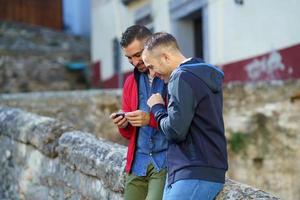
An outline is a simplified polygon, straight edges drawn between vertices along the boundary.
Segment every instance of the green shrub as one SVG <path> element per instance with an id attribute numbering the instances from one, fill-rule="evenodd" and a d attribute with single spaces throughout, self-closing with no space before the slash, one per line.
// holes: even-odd
<path id="1" fill-rule="evenodd" d="M 238 153 L 245 149 L 247 145 L 249 142 L 249 136 L 246 134 L 238 132 L 234 133 L 233 132 L 228 142 L 229 144 L 230 150 L 234 152 L 234 153 Z"/>

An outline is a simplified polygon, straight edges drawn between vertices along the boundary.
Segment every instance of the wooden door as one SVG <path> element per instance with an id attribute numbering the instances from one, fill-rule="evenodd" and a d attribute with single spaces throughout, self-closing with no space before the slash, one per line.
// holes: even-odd
<path id="1" fill-rule="evenodd" d="M 20 22 L 47 27 L 59 30 L 63 29 L 62 6 L 62 0 L 0 0 L 0 20 L 3 20 Z"/>

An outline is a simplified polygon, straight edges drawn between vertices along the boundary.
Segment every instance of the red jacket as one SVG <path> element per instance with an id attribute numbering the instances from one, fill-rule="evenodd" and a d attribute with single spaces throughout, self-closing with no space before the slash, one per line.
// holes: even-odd
<path id="1" fill-rule="evenodd" d="M 129 112 L 133 111 L 138 110 L 139 101 L 138 96 L 138 84 L 139 74 L 140 73 L 136 72 L 132 74 L 126 79 L 123 89 L 122 102 L 122 110 L 125 112 Z M 134 127 L 130 124 L 125 128 L 119 128 L 119 131 L 122 136 L 129 140 L 127 155 L 127 160 L 125 168 L 126 173 L 130 173 L 134 157 L 135 150 L 136 146 L 136 141 L 138 128 Z M 150 113 L 150 119 L 149 126 L 156 128 L 157 128 L 157 124 L 154 117 L 153 113 Z"/>

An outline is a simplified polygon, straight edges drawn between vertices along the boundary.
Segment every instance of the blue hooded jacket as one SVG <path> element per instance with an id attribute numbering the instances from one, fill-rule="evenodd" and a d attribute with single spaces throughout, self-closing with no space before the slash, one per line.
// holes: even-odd
<path id="1" fill-rule="evenodd" d="M 221 70 L 196 58 L 192 58 L 181 65 L 175 70 L 171 74 L 168 86 L 169 100 L 167 109 L 161 104 L 154 105 L 151 109 L 155 116 L 160 128 L 166 136 L 169 143 L 167 154 L 168 180 L 169 185 L 181 179 L 198 179 L 215 182 L 224 183 L 226 170 L 228 170 L 226 140 L 224 130 L 223 115 L 222 111 L 223 103 L 222 82 L 224 74 Z"/>

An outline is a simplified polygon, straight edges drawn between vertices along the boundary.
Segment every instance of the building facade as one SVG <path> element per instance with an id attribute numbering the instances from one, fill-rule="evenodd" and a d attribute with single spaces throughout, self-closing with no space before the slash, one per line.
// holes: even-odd
<path id="1" fill-rule="evenodd" d="M 87 38 L 89 38 L 91 33 L 90 34 L 91 26 L 91 1 L 89 0 L 63 0 L 63 11 L 64 31 L 65 31 L 74 35 L 83 36 Z"/>
<path id="2" fill-rule="evenodd" d="M 122 54 L 120 47 L 118 43 L 122 33 L 128 26 L 135 24 L 147 25 L 153 32 L 164 31 L 172 33 L 177 39 L 181 49 L 187 57 L 202 57 L 208 62 L 215 64 L 225 71 L 225 82 L 244 82 L 266 80 L 280 80 L 300 78 L 300 56 L 296 57 L 300 49 L 300 25 L 296 20 L 300 18 L 300 14 L 297 10 L 300 6 L 300 1 L 294 0 L 207 0 L 92 0 L 92 33 L 91 37 L 92 51 L 92 61 L 99 70 L 99 78 L 103 87 L 121 87 L 125 77 L 132 71 L 132 67 Z"/>

